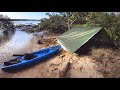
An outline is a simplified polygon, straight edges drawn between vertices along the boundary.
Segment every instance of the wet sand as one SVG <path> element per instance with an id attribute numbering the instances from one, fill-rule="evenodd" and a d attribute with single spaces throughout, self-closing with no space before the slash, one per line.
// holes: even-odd
<path id="1" fill-rule="evenodd" d="M 80 57 L 65 51 L 62 49 L 60 52 L 48 59 L 37 64 L 30 67 L 25 68 L 17 71 L 12 72 L 8 72 L 0 71 L 0 78 L 98 78 L 103 77 L 101 73 L 100 73 L 94 68 L 97 67 L 95 63 L 93 63 L 91 58 L 88 56 L 82 56 Z M 35 50 L 43 48 L 49 46 L 58 44 L 56 39 L 57 38 L 49 36 L 51 37 L 45 37 L 47 38 L 43 40 L 43 44 L 37 45 L 39 44 L 35 44 L 36 42 L 36 40 L 34 44 L 31 44 L 34 42 L 31 42 L 30 46 L 27 46 L 30 48 L 25 48 L 29 50 L 31 48 L 30 52 L 31 51 L 35 51 Z"/>

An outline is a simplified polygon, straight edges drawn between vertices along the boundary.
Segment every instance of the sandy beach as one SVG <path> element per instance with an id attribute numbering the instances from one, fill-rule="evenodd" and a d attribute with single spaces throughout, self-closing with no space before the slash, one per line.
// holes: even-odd
<path id="1" fill-rule="evenodd" d="M 2 78 L 99 78 L 103 77 L 102 74 L 101 74 L 95 69 L 96 65 L 97 64 L 93 63 L 89 56 L 82 56 L 80 57 L 76 55 L 70 53 L 62 49 L 61 50 L 61 51 L 49 59 L 45 61 L 39 63 L 35 65 L 18 71 L 12 72 L 7 72 L 1 71 L 0 76 Z M 39 49 L 49 46 L 58 44 L 56 38 L 54 37 L 50 38 L 52 37 L 47 37 L 47 38 L 43 40 L 43 44 L 37 45 L 37 44 L 32 46 L 31 44 L 31 48 L 34 48 L 34 50 L 39 48 Z"/>
<path id="2" fill-rule="evenodd" d="M 99 78 L 110 77 L 108 78 L 115 77 L 119 77 L 120 73 L 118 72 L 119 66 L 117 63 L 120 60 L 119 53 L 114 53 L 113 51 L 106 49 L 101 49 L 95 52 L 92 51 L 92 54 L 83 55 L 79 56 L 75 54 L 72 54 L 62 49 L 61 49 L 59 53 L 56 54 L 50 58 L 37 64 L 30 67 L 25 68 L 17 71 L 11 72 L 5 72 L 1 70 L 0 73 L 0 78 Z M 35 50 L 51 46 L 52 45 L 57 45 L 58 43 L 56 37 L 52 36 L 49 36 L 43 39 L 43 44 L 33 44 L 35 45 L 30 44 L 31 51 L 35 51 Z M 101 56 L 103 56 L 102 59 L 103 61 L 101 62 L 97 60 L 101 60 Z M 115 59 L 116 61 L 116 63 L 114 62 L 115 63 L 111 62 L 114 61 Z M 108 60 L 112 58 L 114 59 L 114 60 Z M 99 55 L 98 53 L 99 51 Z M 117 73 L 116 71 L 117 69 Z M 105 55 L 102 55 L 103 54 Z"/>

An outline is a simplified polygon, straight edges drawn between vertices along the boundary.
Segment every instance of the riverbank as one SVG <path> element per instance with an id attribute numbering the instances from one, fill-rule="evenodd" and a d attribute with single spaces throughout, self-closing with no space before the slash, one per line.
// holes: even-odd
<path id="1" fill-rule="evenodd" d="M 31 72 L 27 74 L 21 74 L 15 76 L 17 77 L 32 77 L 30 76 L 37 78 L 35 77 L 42 78 L 105 78 L 103 77 L 111 78 L 118 77 L 120 76 L 120 72 L 118 72 L 119 68 L 119 63 L 118 63 L 120 59 L 119 55 L 120 55 L 119 51 L 114 51 L 109 49 L 105 49 L 101 48 L 102 49 L 94 49 L 87 55 L 83 55 L 79 56 L 75 55 L 63 50 L 63 49 L 56 55 L 48 60 L 39 64 L 40 65 L 35 66 L 36 69 L 32 70 L 29 70 L 29 72 Z M 38 48 L 43 48 L 49 46 L 58 44 L 56 37 L 52 36 L 50 36 L 43 39 L 43 44 L 38 45 L 41 46 Z M 29 74 L 34 71 L 34 76 L 33 74 Z"/>
<path id="2" fill-rule="evenodd" d="M 120 53 L 116 53 L 119 51 L 114 51 L 107 49 L 95 49 L 91 51 L 88 55 L 84 55 L 78 56 L 74 54 L 72 54 L 62 49 L 61 51 L 49 59 L 45 61 L 39 63 L 31 67 L 26 68 L 19 71 L 9 73 L 5 72 L 0 74 L 0 77 L 3 78 L 9 78 L 7 77 L 14 78 L 101 78 L 108 77 L 112 78 L 116 77 L 120 77 L 120 71 L 119 73 L 120 67 L 119 63 L 120 61 L 120 56 L 119 58 Z M 40 44 L 36 46 L 35 45 L 31 46 L 31 48 L 38 49 L 44 48 L 52 45 L 56 45 L 58 44 L 57 40 L 55 36 L 48 36 L 43 39 L 42 44 Z M 98 53 L 99 51 L 99 55 Z"/>
<path id="3" fill-rule="evenodd" d="M 52 57 L 48 60 L 38 64 L 33 67 L 26 69 L 28 70 L 23 70 L 21 74 L 21 72 L 16 73 L 14 77 L 15 78 L 31 78 L 29 77 L 34 78 L 66 78 L 64 77 L 71 78 L 82 78 L 87 77 L 85 78 L 94 77 L 98 78 L 103 76 L 102 75 L 94 69 L 95 65 L 91 60 L 89 57 L 90 56 L 85 56 L 79 57 L 63 50 L 60 51 L 60 52 Z M 49 46 L 58 44 L 56 38 L 53 36 L 48 36 L 50 37 L 46 37 L 43 41 L 43 44 L 40 44 L 39 47 L 40 48 L 48 47 Z"/>
<path id="4" fill-rule="evenodd" d="M 55 78 L 72 77 L 91 77 L 92 74 L 92 77 L 102 77 L 101 75 L 97 74 L 97 73 L 94 69 L 93 71 L 94 64 L 90 61 L 89 57 L 84 56 L 80 58 L 80 57 L 75 56 L 63 50 L 62 50 L 56 55 L 55 55 L 48 60 L 31 67 L 30 67 L 26 69 L 15 72 L 10 73 L 4 72 L 3 71 L 0 75 L 0 77 L 5 78 L 9 78 L 7 77 L 14 78 L 38 78 L 36 77 L 41 78 Z M 44 44 L 34 45 L 30 47 L 36 49 L 40 48 L 39 49 L 53 45 L 59 44 L 58 43 L 55 37 L 54 36 L 50 36 L 45 38 L 44 38 L 42 42 Z M 89 68 L 89 70 L 86 69 Z M 35 39 L 34 37 L 33 39 Z M 84 69 L 86 70 L 83 70 Z"/>

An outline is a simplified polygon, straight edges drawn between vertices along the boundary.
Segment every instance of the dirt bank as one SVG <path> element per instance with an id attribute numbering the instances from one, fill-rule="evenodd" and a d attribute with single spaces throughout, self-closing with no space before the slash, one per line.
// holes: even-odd
<path id="1" fill-rule="evenodd" d="M 113 50 L 109 48 L 103 49 L 104 48 L 101 48 L 97 49 L 93 49 L 91 52 L 91 57 L 94 61 L 97 66 L 98 66 L 97 71 L 99 71 L 104 77 L 109 78 L 120 78 L 120 51 L 118 50 Z"/>
<path id="2" fill-rule="evenodd" d="M 49 59 L 47 60 L 30 67 L 24 69 L 16 72 L 8 73 L 0 74 L 0 77 L 6 78 L 7 76 L 8 78 L 7 74 L 9 74 L 9 76 L 9 77 L 14 78 L 104 78 L 106 74 L 103 71 L 106 71 L 99 67 L 103 66 L 103 64 L 101 63 L 98 64 L 98 60 L 101 58 L 94 58 L 96 57 L 92 53 L 88 55 L 84 55 L 78 56 L 74 54 L 69 53 L 62 49 L 61 51 Z M 43 39 L 42 44 L 40 44 L 36 46 L 31 46 L 31 48 L 38 48 L 40 49 L 49 46 L 58 44 L 58 43 L 55 37 L 50 36 Z M 116 54 L 117 56 L 119 55 L 117 54 Z M 110 56 L 113 57 L 115 56 Z M 103 59 L 105 59 L 104 57 Z M 110 67 L 109 69 L 111 69 Z M 104 70 L 102 71 L 100 70 Z M 111 72 L 107 72 L 109 73 Z M 118 75 L 117 77 L 119 77 Z M 106 57 L 107 59 L 107 56 Z M 107 75 L 109 76 L 108 74 Z"/>
<path id="3" fill-rule="evenodd" d="M 95 78 L 97 78 L 104 77 L 97 71 L 96 71 L 94 67 L 97 65 L 90 60 L 93 60 L 88 57 L 90 56 L 83 56 L 79 57 L 75 55 L 71 54 L 70 53 L 65 51 L 62 49 L 59 53 L 50 58 L 50 59 L 33 66 L 16 72 L 4 73 L 5 74 L 0 76 L 5 78 L 8 77 L 7 74 L 9 74 L 9 78 L 10 77 L 15 78 L 93 78 L 91 77 Z M 37 46 L 31 46 L 31 48 L 36 48 L 34 47 L 41 49 L 39 48 L 43 48 L 49 46 L 58 44 L 56 38 L 51 36 L 49 37 L 44 38 L 42 42 L 44 44 L 40 44 Z"/>
<path id="4" fill-rule="evenodd" d="M 95 70 L 95 65 L 96 67 L 95 63 L 93 63 L 89 57 L 90 56 L 84 56 L 80 57 L 72 55 L 69 53 L 62 50 L 60 50 L 62 51 L 50 58 L 50 59 L 33 66 L 28 68 L 15 73 L 12 77 L 15 78 L 97 78 L 104 77 L 99 72 Z"/>

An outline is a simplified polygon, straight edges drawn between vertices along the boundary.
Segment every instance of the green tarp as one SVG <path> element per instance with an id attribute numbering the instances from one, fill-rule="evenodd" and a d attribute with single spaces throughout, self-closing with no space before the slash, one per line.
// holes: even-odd
<path id="1" fill-rule="evenodd" d="M 57 37 L 59 44 L 66 50 L 72 53 L 73 53 L 83 45 L 87 42 L 90 40 L 88 39 L 90 39 L 102 29 L 102 27 L 92 26 L 76 26 L 74 27 L 70 30 L 69 30 L 61 35 Z"/>

